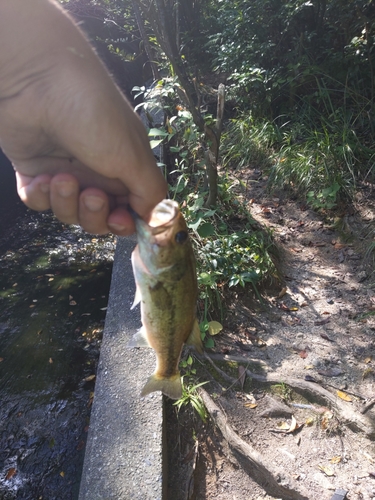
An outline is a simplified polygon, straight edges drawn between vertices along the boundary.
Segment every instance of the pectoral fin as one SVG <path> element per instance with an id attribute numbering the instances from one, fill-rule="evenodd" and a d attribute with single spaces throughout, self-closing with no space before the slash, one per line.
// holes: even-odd
<path id="1" fill-rule="evenodd" d="M 192 331 L 189 336 L 185 343 L 188 345 L 190 345 L 194 346 L 197 351 L 201 354 L 203 354 L 203 347 L 199 325 L 196 319 L 195 319 Z"/>
<path id="2" fill-rule="evenodd" d="M 147 339 L 144 328 L 142 326 L 142 328 L 138 330 L 132 338 L 126 346 L 130 348 L 135 347 L 150 347 L 150 346 Z"/>
<path id="3" fill-rule="evenodd" d="M 136 305 L 140 302 L 142 298 L 140 289 L 138 285 L 136 285 L 136 290 L 135 294 L 134 301 L 131 307 L 131 310 L 135 308 Z"/>

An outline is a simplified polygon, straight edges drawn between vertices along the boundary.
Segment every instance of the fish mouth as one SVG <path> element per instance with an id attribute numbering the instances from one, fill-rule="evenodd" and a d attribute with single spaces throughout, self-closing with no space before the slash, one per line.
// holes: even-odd
<path id="1" fill-rule="evenodd" d="M 178 216 L 179 212 L 179 206 L 177 202 L 169 199 L 164 199 L 154 209 L 151 214 L 151 218 L 148 224 L 129 206 L 129 211 L 134 219 L 138 235 L 147 235 L 147 236 L 160 234 L 168 228 Z"/>

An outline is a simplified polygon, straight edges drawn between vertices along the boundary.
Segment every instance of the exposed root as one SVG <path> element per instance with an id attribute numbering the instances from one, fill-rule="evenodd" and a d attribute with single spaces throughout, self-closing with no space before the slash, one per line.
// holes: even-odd
<path id="1" fill-rule="evenodd" d="M 341 423 L 356 431 L 362 431 L 369 439 L 374 439 L 375 435 L 375 419 L 371 414 L 364 415 L 357 411 L 352 403 L 342 401 L 339 397 L 322 387 L 317 383 L 310 382 L 300 379 L 282 376 L 276 373 L 272 373 L 264 375 L 260 375 L 246 370 L 247 376 L 262 383 L 272 384 L 281 382 L 289 386 L 298 393 L 303 395 L 306 399 L 318 401 L 326 405 L 335 410 L 337 417 Z"/>
<path id="2" fill-rule="evenodd" d="M 372 413 L 364 414 L 373 403 L 369 404 L 365 409 L 356 409 L 353 403 L 343 401 L 337 396 L 317 383 L 306 381 L 302 379 L 298 379 L 284 376 L 276 373 L 270 373 L 262 375 L 246 370 L 246 376 L 261 383 L 270 384 L 283 383 L 291 387 L 293 390 L 302 395 L 308 400 L 313 400 L 328 406 L 335 411 L 339 421 L 353 430 L 363 432 L 366 437 L 371 439 L 375 439 L 375 417 Z M 212 365 L 224 379 L 233 384 L 237 383 L 237 380 L 229 376 L 219 368 L 215 364 L 207 355 L 206 357 Z M 223 362 L 226 359 L 222 358 Z"/>
<path id="3" fill-rule="evenodd" d="M 209 395 L 204 389 L 200 388 L 199 392 L 210 416 L 221 432 L 228 444 L 232 452 L 246 472 L 269 494 L 278 498 L 282 498 L 285 500 L 308 500 L 308 496 L 301 493 L 289 485 L 293 483 L 289 480 L 282 485 L 281 479 L 282 475 L 262 459 L 260 454 L 250 445 L 241 439 L 234 431 L 228 423 L 226 416 L 221 409 L 217 406 Z"/>

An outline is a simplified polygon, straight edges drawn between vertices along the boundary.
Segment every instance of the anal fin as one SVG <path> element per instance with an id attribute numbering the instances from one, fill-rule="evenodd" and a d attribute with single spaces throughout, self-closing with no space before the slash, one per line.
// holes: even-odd
<path id="1" fill-rule="evenodd" d="M 195 319 L 192 331 L 189 336 L 185 343 L 188 345 L 190 345 L 194 346 L 198 353 L 203 354 L 203 347 L 199 325 L 197 321 L 197 319 Z"/>
<path id="2" fill-rule="evenodd" d="M 137 331 L 129 342 L 128 341 L 127 347 L 131 348 L 134 347 L 150 347 L 150 346 L 147 339 L 144 328 L 142 327 Z"/>

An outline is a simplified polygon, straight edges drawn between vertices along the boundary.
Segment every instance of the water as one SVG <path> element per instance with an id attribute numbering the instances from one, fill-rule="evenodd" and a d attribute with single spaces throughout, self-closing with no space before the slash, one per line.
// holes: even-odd
<path id="1" fill-rule="evenodd" d="M 77 228 L 70 229 L 54 219 L 51 214 L 40 214 L 22 209 L 14 200 L 6 204 L 7 210 L 0 212 L 0 452 L 0 499 L 57 500 L 77 499 L 95 381 L 95 376 L 105 316 L 115 244 L 114 237 L 96 238 L 85 234 Z"/>

